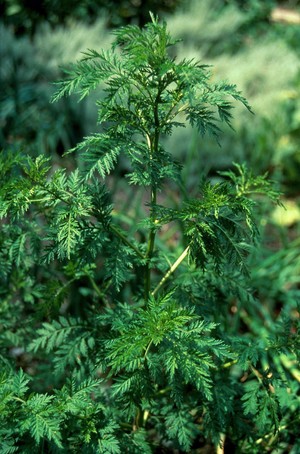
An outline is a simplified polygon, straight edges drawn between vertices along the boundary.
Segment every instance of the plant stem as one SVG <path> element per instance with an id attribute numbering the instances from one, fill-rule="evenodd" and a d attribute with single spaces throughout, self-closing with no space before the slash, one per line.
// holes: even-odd
<path id="1" fill-rule="evenodd" d="M 10 397 L 14 400 L 15 400 L 24 404 L 26 403 L 26 401 L 16 396 L 15 396 Z"/>
<path id="2" fill-rule="evenodd" d="M 112 225 L 110 225 L 110 230 L 117 236 L 127 245 L 134 251 L 136 252 L 139 257 L 143 259 L 145 258 L 141 251 L 132 243 L 128 240 L 126 236 L 116 227 Z"/>
<path id="3" fill-rule="evenodd" d="M 289 372 L 298 383 L 300 383 L 300 372 L 298 368 L 297 370 L 296 364 L 289 358 L 286 355 L 282 354 L 279 357 L 282 364 Z"/>
<path id="4" fill-rule="evenodd" d="M 216 448 L 216 454 L 224 454 L 224 446 L 226 435 L 222 433 L 220 435 L 220 439 L 219 443 Z"/>
<path id="5" fill-rule="evenodd" d="M 106 307 L 109 307 L 109 303 L 106 296 L 105 291 L 102 291 L 98 286 L 95 281 L 93 277 L 89 276 L 89 279 L 92 286 L 96 293 L 104 303 Z M 110 281 L 107 286 L 107 289 L 111 283 Z"/>
<path id="6" fill-rule="evenodd" d="M 153 296 L 155 295 L 167 280 L 185 258 L 188 254 L 190 246 L 187 246 L 187 247 L 178 258 L 170 268 L 166 274 L 164 276 L 156 287 L 151 294 Z"/>
<path id="7" fill-rule="evenodd" d="M 150 262 L 153 255 L 154 249 L 156 232 L 156 228 L 155 227 L 151 227 L 151 228 L 148 241 L 148 245 L 146 254 L 147 262 L 146 266 L 145 287 L 145 300 L 146 302 L 149 298 L 151 285 L 151 264 Z M 152 188 L 151 193 L 151 203 L 152 207 L 150 215 L 150 219 L 152 223 L 155 223 L 155 214 L 153 211 L 153 207 L 156 203 L 156 188 Z"/>
<path id="8" fill-rule="evenodd" d="M 151 340 L 148 345 L 145 351 L 144 358 L 145 359 L 146 358 L 150 348 L 153 342 L 152 340 Z"/>
<path id="9" fill-rule="evenodd" d="M 157 188 L 155 183 L 151 183 L 151 201 L 150 222 L 151 224 L 149 236 L 146 256 L 147 260 L 146 268 L 145 283 L 145 302 L 149 300 L 151 285 L 151 259 L 153 255 L 155 242 L 156 230 L 155 224 L 156 222 L 156 212 L 155 207 L 157 200 Z M 153 113 L 155 129 L 154 130 L 154 135 L 149 134 L 148 133 L 146 137 L 149 150 L 150 162 L 150 167 L 149 169 L 151 173 L 151 162 L 154 156 L 158 153 L 159 149 L 160 126 L 159 113 L 159 105 L 161 101 L 161 92 L 163 89 L 162 85 L 158 89 L 157 95 L 153 107 Z"/>

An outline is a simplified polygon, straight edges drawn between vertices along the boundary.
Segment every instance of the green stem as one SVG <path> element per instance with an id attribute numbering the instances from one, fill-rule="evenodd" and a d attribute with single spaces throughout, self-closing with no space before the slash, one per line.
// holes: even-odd
<path id="1" fill-rule="evenodd" d="M 95 281 L 93 277 L 89 276 L 89 279 L 92 286 L 96 293 L 99 297 L 104 303 L 106 307 L 109 307 L 109 303 L 106 296 L 105 291 L 102 291 L 98 286 Z M 110 286 L 111 282 L 109 280 L 107 287 L 106 285 L 106 289 Z"/>
<path id="2" fill-rule="evenodd" d="M 16 396 L 15 396 L 10 397 L 14 400 L 15 400 L 24 404 L 26 403 L 26 401 Z"/>
<path id="3" fill-rule="evenodd" d="M 166 274 L 164 276 L 156 287 L 151 294 L 153 296 L 157 293 L 167 280 L 177 268 L 185 258 L 188 254 L 190 247 L 191 246 L 187 246 L 187 247 L 178 258 L 170 268 Z"/>
<path id="4" fill-rule="evenodd" d="M 228 368 L 234 366 L 236 363 L 237 365 L 238 360 L 236 359 L 231 361 L 230 361 L 222 365 L 223 368 Z"/>
<path id="5" fill-rule="evenodd" d="M 151 259 L 153 255 L 154 249 L 156 232 L 156 228 L 155 227 L 151 227 L 151 228 L 148 241 L 148 245 L 146 254 L 147 262 L 146 266 L 145 287 L 145 300 L 146 302 L 149 298 L 151 286 Z M 152 187 L 151 194 L 151 204 L 152 206 L 156 204 L 156 189 Z M 151 210 L 150 217 L 151 223 L 154 224 L 155 222 L 155 214 L 153 211 L 153 207 Z"/>
<path id="6" fill-rule="evenodd" d="M 274 440 L 274 432 L 272 432 L 270 433 L 265 435 L 257 440 L 256 440 L 255 444 L 258 445 L 262 443 L 268 439 Z M 288 427 L 288 425 L 282 425 L 278 427 L 277 432 L 278 433 L 283 431 L 287 429 Z"/>
<path id="7" fill-rule="evenodd" d="M 143 427 L 143 412 L 141 408 L 139 407 L 138 406 L 136 413 L 133 427 L 133 431 L 136 432 L 139 428 Z"/>
<path id="8" fill-rule="evenodd" d="M 117 236 L 121 239 L 123 243 L 127 245 L 134 251 L 135 251 L 138 256 L 142 259 L 144 259 L 145 258 L 141 251 L 132 243 L 128 240 L 126 236 L 116 227 L 112 225 L 110 225 L 110 230 Z"/>
<path id="9" fill-rule="evenodd" d="M 151 201 L 150 222 L 151 226 L 149 236 L 147 249 L 146 256 L 147 262 L 146 266 L 145 285 L 145 302 L 149 300 L 151 285 L 151 260 L 153 256 L 155 243 L 156 231 L 156 213 L 155 207 L 157 199 L 157 189 L 155 184 L 151 184 Z M 158 113 L 162 87 L 160 87 L 157 94 L 153 108 L 153 112 L 155 129 L 153 136 L 149 135 L 146 136 L 150 157 L 150 163 L 154 156 L 158 153 L 159 147 L 160 126 L 159 113 Z"/>
<path id="10" fill-rule="evenodd" d="M 144 360 L 146 358 L 150 348 L 153 342 L 152 340 L 151 340 L 148 345 L 145 351 L 144 356 Z"/>

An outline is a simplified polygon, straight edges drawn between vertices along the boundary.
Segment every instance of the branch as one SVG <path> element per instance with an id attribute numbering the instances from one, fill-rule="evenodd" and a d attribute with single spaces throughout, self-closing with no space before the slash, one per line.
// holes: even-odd
<path id="1" fill-rule="evenodd" d="M 125 235 L 120 231 L 119 232 L 118 228 L 112 225 L 109 226 L 110 230 L 123 241 L 123 243 L 130 247 L 133 251 L 135 251 L 138 256 L 142 259 L 145 259 L 144 255 L 142 253 L 133 243 L 129 241 Z"/>
<path id="2" fill-rule="evenodd" d="M 153 296 L 155 295 L 164 284 L 166 281 L 177 268 L 185 258 L 188 254 L 190 247 L 189 245 L 182 253 L 170 268 L 163 278 L 161 280 L 155 289 L 153 290 L 152 295 Z"/>

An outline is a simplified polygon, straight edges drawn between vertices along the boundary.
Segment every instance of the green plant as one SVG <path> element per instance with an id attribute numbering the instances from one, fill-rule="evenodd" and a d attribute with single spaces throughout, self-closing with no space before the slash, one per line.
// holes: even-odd
<path id="1" fill-rule="evenodd" d="M 254 214 L 255 197 L 264 192 L 277 201 L 278 195 L 266 177 L 256 177 L 243 166 L 236 165 L 233 172 L 223 172 L 217 185 L 206 180 L 200 181 L 198 195 L 192 198 L 185 192 L 180 179 L 181 167 L 162 146 L 162 137 L 187 121 L 203 134 L 210 133 L 218 139 L 220 120 L 230 125 L 232 108 L 231 97 L 251 109 L 236 87 L 228 83 L 211 84 L 208 66 L 187 60 L 178 62 L 167 53 L 174 43 L 165 25 L 153 17 L 144 29 L 129 25 L 116 31 L 112 50 L 104 52 L 87 51 L 81 60 L 67 69 L 67 79 L 59 83 L 54 101 L 75 91 L 82 99 L 100 84 L 106 96 L 98 102 L 98 119 L 103 131 L 85 138 L 74 150 L 82 153 L 82 163 L 68 175 L 64 169 L 52 170 L 46 157 L 31 158 L 6 151 L 1 154 L 0 216 L 2 220 L 0 259 L 0 351 L 2 360 L 0 430 L 1 452 L 59 452 L 110 453 L 191 452 L 207 444 L 232 448 L 240 452 L 260 453 L 282 445 L 299 449 L 299 441 L 295 437 L 299 413 L 299 382 L 294 361 L 299 351 L 298 321 L 294 307 L 265 327 L 265 312 L 254 297 L 248 276 L 247 257 L 258 234 Z M 111 195 L 111 173 L 122 153 L 130 163 L 128 182 L 146 201 L 147 215 L 138 210 L 119 212 L 117 207 L 125 192 L 118 190 L 114 206 Z M 172 187 L 173 201 L 166 197 L 168 187 Z M 249 317 L 255 318 L 256 324 L 247 323 Z"/>

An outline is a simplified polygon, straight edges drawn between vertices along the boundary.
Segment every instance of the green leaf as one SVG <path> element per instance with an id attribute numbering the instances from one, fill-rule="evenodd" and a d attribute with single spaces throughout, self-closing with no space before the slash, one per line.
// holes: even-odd
<path id="1" fill-rule="evenodd" d="M 167 433 L 169 437 L 177 442 L 179 446 L 179 448 L 186 452 L 189 452 L 198 432 L 197 428 L 193 421 L 193 419 L 187 408 L 183 407 L 182 409 L 172 409 L 172 413 L 167 416 L 165 421 L 166 429 Z"/>
<path id="2" fill-rule="evenodd" d="M 40 395 L 37 394 L 30 397 L 27 401 L 24 409 L 26 412 L 26 416 L 21 425 L 21 430 L 28 430 L 38 445 L 43 438 L 54 441 L 57 447 L 62 448 L 60 428 L 60 424 L 61 420 L 60 416 L 51 405 L 54 396 L 45 395 Z"/>

